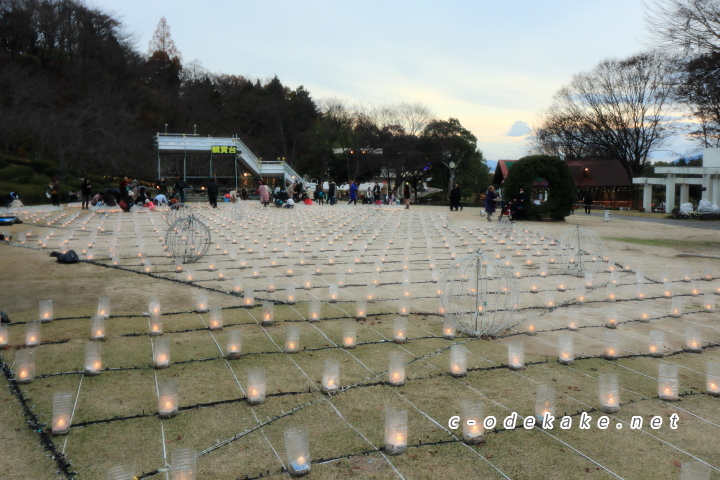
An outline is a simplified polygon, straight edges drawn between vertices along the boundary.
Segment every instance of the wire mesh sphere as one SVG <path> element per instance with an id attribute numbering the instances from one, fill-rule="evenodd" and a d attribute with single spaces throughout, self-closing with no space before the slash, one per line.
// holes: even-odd
<path id="1" fill-rule="evenodd" d="M 514 321 L 514 313 L 518 306 L 519 291 L 512 270 L 500 262 L 479 251 L 455 262 L 446 273 L 441 283 L 440 305 L 445 314 L 454 317 L 458 329 L 471 336 L 488 336 L 495 335 L 511 327 Z"/>
<path id="2" fill-rule="evenodd" d="M 514 227 L 514 223 L 506 216 L 501 217 L 496 224 L 495 229 L 500 232 L 508 234 L 512 233 Z"/>
<path id="3" fill-rule="evenodd" d="M 604 266 L 607 255 L 607 250 L 600 237 L 593 232 L 589 230 L 576 226 L 576 228 L 569 231 L 562 236 L 557 246 L 558 252 L 558 257 L 564 270 L 568 273 L 580 277 L 601 271 Z"/>
<path id="4" fill-rule="evenodd" d="M 188 217 L 192 214 L 190 207 L 183 203 L 178 203 L 171 205 L 169 209 L 163 216 L 165 220 L 168 224 L 172 226 L 177 220 Z"/>
<path id="5" fill-rule="evenodd" d="M 179 259 L 184 263 L 193 263 L 202 258 L 207 251 L 211 242 L 211 233 L 207 226 L 195 217 L 191 215 L 190 216 L 176 220 L 166 233 L 165 240 L 168 249 L 175 259 Z"/>

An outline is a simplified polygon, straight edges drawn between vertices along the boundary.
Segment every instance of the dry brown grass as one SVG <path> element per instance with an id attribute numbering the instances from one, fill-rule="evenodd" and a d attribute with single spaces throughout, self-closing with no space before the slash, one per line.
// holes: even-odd
<path id="1" fill-rule="evenodd" d="M 540 362 L 518 372 L 490 368 L 507 362 L 506 338 L 444 340 L 426 260 L 430 251 L 443 269 L 452 264 L 440 233 L 460 251 L 477 245 L 476 220 L 467 211 L 453 217 L 452 231 L 433 229 L 437 209 L 413 209 L 413 224 L 401 210 L 377 215 L 368 210 L 347 208 L 336 233 L 326 209 L 304 224 L 295 212 L 246 210 L 247 227 L 237 232 L 238 244 L 231 244 L 230 235 L 216 238 L 219 245 L 236 249 L 241 242 L 255 249 L 262 245 L 284 265 L 283 250 L 289 240 L 294 255 L 307 255 L 315 243 L 334 239 L 341 248 L 353 241 L 341 258 L 351 258 L 376 225 L 385 225 L 346 280 L 350 286 L 340 290 L 340 303 L 323 305 L 321 322 L 306 323 L 310 298 L 324 298 L 336 271 L 349 265 L 323 265 L 323 276 L 313 276 L 313 290 L 298 289 L 299 304 L 275 307 L 275 324 L 263 330 L 258 324 L 261 307 L 239 308 L 240 299 L 227 293 L 233 283 L 214 281 L 215 274 L 202 268 L 209 260 L 229 268 L 231 275 L 242 274 L 259 299 L 266 298 L 265 277 L 272 270 L 279 281 L 275 298 L 282 299 L 284 287 L 301 279 L 265 265 L 262 278 L 256 280 L 216 248 L 196 267 L 199 280 L 195 286 L 176 282 L 171 263 L 159 247 L 145 215 L 121 215 L 120 246 L 122 270 L 102 266 L 112 234 L 98 235 L 97 264 L 58 265 L 44 251 L 0 244 L 0 269 L 14 281 L 4 283 L 3 308 L 11 314 L 11 346 L 0 353 L 9 366 L 23 340 L 25 323 L 37 316 L 37 301 L 52 297 L 58 319 L 42 326 L 43 344 L 36 349 L 38 379 L 20 389 L 41 422 L 50 423 L 53 392 L 80 392 L 70 435 L 52 438 L 57 448 L 64 451 L 79 479 L 102 479 L 109 467 L 130 460 L 145 474 L 165 467 L 171 450 L 189 446 L 201 452 L 227 439 L 238 438 L 198 458 L 198 478 L 231 479 L 264 475 L 282 478 L 280 457 L 285 461 L 283 431 L 299 424 L 309 427 L 314 478 L 405 478 L 502 478 L 526 479 L 611 478 L 678 478 L 680 464 L 696 456 L 719 469 L 715 439 L 720 431 L 718 399 L 704 394 L 705 361 L 720 358 L 714 345 L 699 354 L 683 353 L 662 359 L 635 357 L 610 362 L 597 358 L 579 359 L 569 367 L 557 364 L 557 338 L 570 315 L 585 327 L 574 333 L 577 357 L 595 357 L 603 351 L 604 288 L 593 289 L 586 305 L 573 304 L 577 289 L 555 292 L 555 280 L 574 281 L 554 266 L 539 295 L 522 294 L 519 320 L 538 320 L 538 337 L 521 336 L 526 346 L 526 362 Z M 597 378 L 600 373 L 617 373 L 624 405 L 608 430 L 523 430 L 489 432 L 483 446 L 465 446 L 446 428 L 449 417 L 460 413 L 460 400 L 482 397 L 488 414 L 501 419 L 514 410 L 523 416 L 533 414 L 536 384 L 551 384 L 557 389 L 557 414 L 589 411 L 597 419 Z M 682 350 L 685 325 L 698 325 L 707 343 L 719 344 L 718 313 L 702 313 L 696 297 L 689 297 L 682 319 L 666 317 L 671 300 L 659 298 L 660 284 L 648 284 L 649 300 L 634 301 L 634 272 L 621 273 L 618 308 L 623 319 L 621 349 L 644 354 L 650 329 L 664 329 L 668 351 Z M 54 478 L 55 465 L 38 445 L 38 434 L 27 428 L 18 401 L 6 387 L 1 394 L 0 424 L 4 450 L 0 467 L 5 479 Z M 610 254 L 621 264 L 628 263 L 652 280 L 668 269 L 677 279 L 686 269 L 699 276 L 707 264 L 701 259 L 676 259 L 675 244 L 644 245 L 642 249 L 627 249 L 612 241 Z M 113 299 L 103 351 L 104 372 L 92 378 L 79 374 L 91 316 L 100 296 Z M 343 323 L 354 314 L 354 303 L 372 277 L 373 261 L 390 247 L 377 303 L 368 305 L 368 320 L 357 323 L 358 347 L 349 351 L 334 346 L 341 342 Z M 410 447 L 402 456 L 385 457 L 375 450 L 383 445 L 384 409 L 389 406 L 408 408 Z M 161 298 L 166 336 L 171 338 L 171 367 L 154 370 L 147 317 L 143 316 L 150 296 Z M 407 344 L 389 342 L 400 296 L 401 260 L 407 244 L 411 250 L 413 286 Z M 657 400 L 657 367 L 663 360 L 680 365 L 680 389 L 694 393 L 675 404 Z M 180 382 L 180 414 L 171 420 L 158 419 L 155 379 L 174 378 Z M 268 374 L 267 402 L 250 408 L 242 399 L 248 368 L 262 365 Z M 209 288 L 210 305 L 223 305 L 223 331 L 207 331 L 208 314 L 193 313 L 197 285 Z M 680 416 L 679 429 L 615 429 L 616 422 L 629 422 L 633 415 L 669 417 L 674 412 Z M 352 387 L 328 398 L 319 391 L 324 359 L 340 360 L 342 385 Z M 635 235 L 638 227 L 629 220 L 608 224 L 582 217 L 577 222 L 606 237 L 622 239 Z M 408 381 L 403 387 L 374 384 L 387 380 L 388 355 L 395 350 L 405 354 Z M 459 379 L 447 375 L 451 343 L 464 342 L 468 349 L 468 376 Z M 155 268 L 154 277 L 140 274 L 133 218 L 143 235 Z M 705 242 L 704 234 L 642 223 L 642 237 L 661 233 Z M 228 329 L 241 330 L 244 356 L 236 360 L 223 359 Z M 293 354 L 282 353 L 288 324 L 300 325 L 303 351 Z M 265 219 L 270 226 L 289 225 L 288 237 L 250 235 Z M 516 224 L 560 238 L 567 224 Z M 656 314 L 649 324 L 637 322 L 639 309 L 649 304 Z M 549 312 L 542 308 L 542 297 L 551 293 L 562 307 Z M 519 288 L 526 291 L 536 270 L 527 267 Z M 606 283 L 610 275 L 601 272 L 594 277 L 597 286 Z M 48 228 L 25 224 L 22 231 L 47 232 Z M 675 283 L 678 293 L 687 294 L 691 284 Z M 76 230 L 75 240 L 87 238 L 89 230 Z M 112 215 L 103 224 L 114 228 L 117 217 Z M 215 214 L 203 208 L 197 212 L 207 219 Z M 321 232 L 330 233 L 324 240 L 314 240 Z M 434 246 L 427 250 L 424 238 L 430 238 Z M 700 282 L 706 291 L 712 282 Z"/>

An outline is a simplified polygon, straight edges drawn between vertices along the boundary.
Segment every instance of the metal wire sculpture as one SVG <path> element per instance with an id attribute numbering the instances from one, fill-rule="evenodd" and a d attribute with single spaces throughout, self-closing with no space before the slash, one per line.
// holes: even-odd
<path id="1" fill-rule="evenodd" d="M 191 215 L 175 221 L 168 230 L 165 236 L 165 242 L 169 250 L 175 259 L 179 259 L 184 263 L 194 263 L 201 259 L 207 251 L 211 242 L 211 233 L 207 226 L 195 217 Z"/>
<path id="2" fill-rule="evenodd" d="M 171 205 L 169 209 L 163 216 L 168 225 L 172 225 L 178 220 L 192 215 L 190 207 L 183 203 L 178 203 Z"/>
<path id="3" fill-rule="evenodd" d="M 589 230 L 576 226 L 576 228 L 569 231 L 563 235 L 558 244 L 558 257 L 564 270 L 569 274 L 581 277 L 587 274 L 595 273 L 603 269 L 605 263 L 607 258 L 607 250 L 600 237 L 593 232 Z"/>
<path id="4" fill-rule="evenodd" d="M 455 262 L 449 269 L 441 282 L 440 305 L 445 314 L 455 317 L 457 328 L 464 333 L 474 337 L 495 335 L 511 327 L 515 319 L 514 313 L 518 306 L 519 292 L 512 270 L 500 262 L 479 251 Z"/>

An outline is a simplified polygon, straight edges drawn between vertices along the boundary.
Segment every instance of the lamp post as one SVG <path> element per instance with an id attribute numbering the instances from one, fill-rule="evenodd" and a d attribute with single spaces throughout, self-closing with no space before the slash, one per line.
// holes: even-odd
<path id="1" fill-rule="evenodd" d="M 457 165 L 454 161 L 449 161 L 451 162 L 442 162 L 449 170 L 450 171 L 450 175 L 448 189 L 448 195 L 450 195 L 450 191 L 451 191 L 453 186 L 456 173 Z"/>

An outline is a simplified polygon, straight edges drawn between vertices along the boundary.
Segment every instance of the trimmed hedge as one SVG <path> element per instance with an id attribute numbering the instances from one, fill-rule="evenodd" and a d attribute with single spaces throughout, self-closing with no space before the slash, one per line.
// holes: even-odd
<path id="1" fill-rule="evenodd" d="M 522 158 L 513 165 L 503 183 L 503 195 L 506 201 L 511 200 L 522 187 L 527 192 L 531 192 L 533 184 L 539 177 L 547 181 L 549 193 L 547 201 L 539 206 L 529 202 L 526 214 L 528 219 L 535 220 L 539 219 L 540 215 L 548 214 L 554 220 L 564 220 L 572 211 L 576 188 L 569 169 L 566 163 L 557 157 L 544 155 L 535 155 Z"/>

